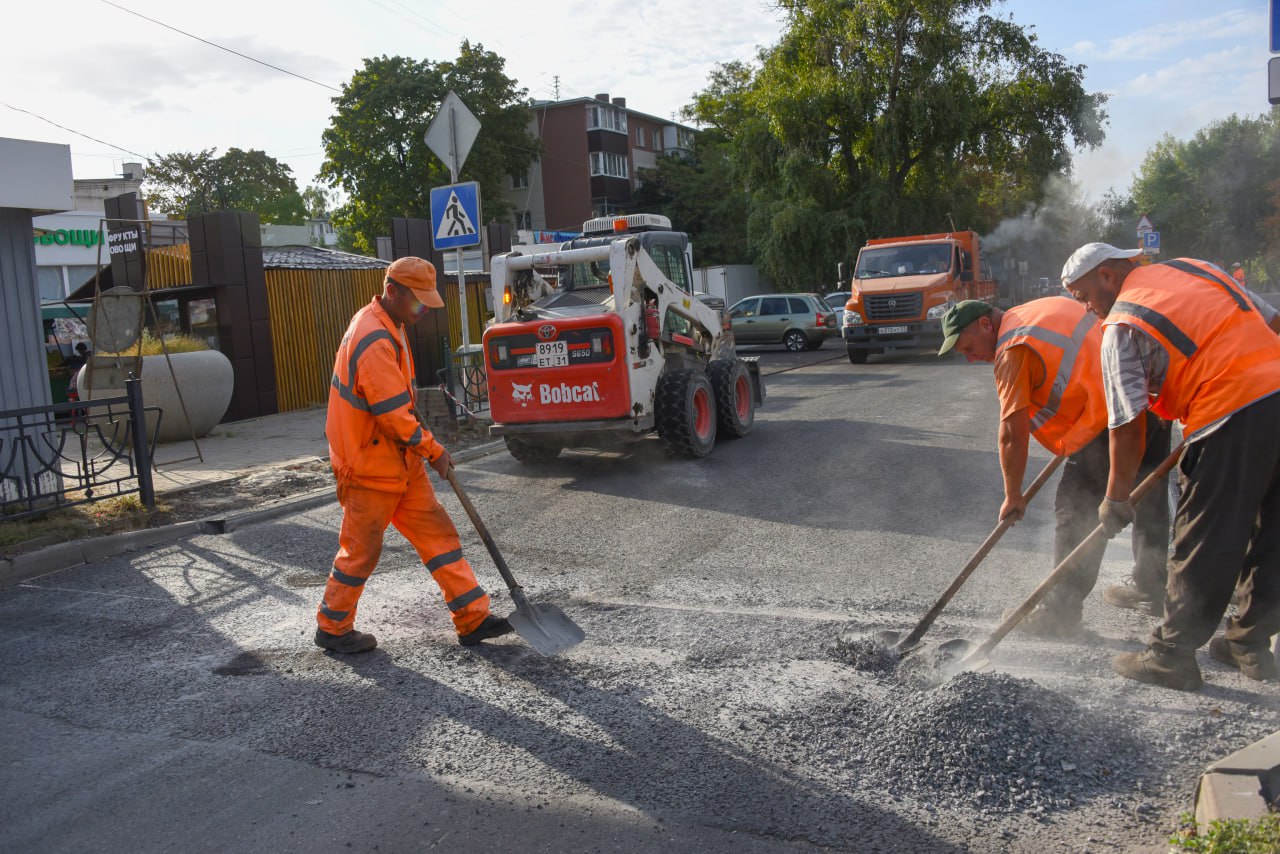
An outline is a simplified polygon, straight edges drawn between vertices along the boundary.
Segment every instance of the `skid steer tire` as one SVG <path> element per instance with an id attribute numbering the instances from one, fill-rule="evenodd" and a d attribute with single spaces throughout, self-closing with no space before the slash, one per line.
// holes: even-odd
<path id="1" fill-rule="evenodd" d="M 530 464 L 548 463 L 556 459 L 562 450 L 562 446 L 558 444 L 545 442 L 534 443 L 516 436 L 505 436 L 504 441 L 511 456 L 521 463 Z"/>
<path id="2" fill-rule="evenodd" d="M 708 368 L 708 374 L 715 396 L 718 437 L 725 439 L 736 439 L 747 435 L 753 427 L 755 402 L 752 390 L 752 381 L 744 364 L 735 359 L 712 360 Z"/>
<path id="3" fill-rule="evenodd" d="M 673 454 L 696 458 L 704 457 L 713 449 L 716 433 L 716 407 L 714 393 L 706 373 L 700 370 L 680 370 L 664 374 L 659 378 L 656 390 L 656 415 L 659 435 Z"/>
<path id="4" fill-rule="evenodd" d="M 848 351 L 848 355 L 849 361 L 853 364 L 863 364 L 867 363 L 868 357 L 868 350 L 854 349 L 850 348 Z"/>

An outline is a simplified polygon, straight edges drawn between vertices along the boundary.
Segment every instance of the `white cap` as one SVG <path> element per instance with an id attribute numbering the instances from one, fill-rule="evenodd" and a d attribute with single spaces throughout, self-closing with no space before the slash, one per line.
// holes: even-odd
<path id="1" fill-rule="evenodd" d="M 1064 265 L 1061 276 L 1063 287 L 1068 286 L 1083 277 L 1105 260 L 1118 259 L 1131 259 L 1143 253 L 1142 249 L 1123 250 L 1106 243 L 1095 242 L 1083 245 L 1070 256 Z"/>

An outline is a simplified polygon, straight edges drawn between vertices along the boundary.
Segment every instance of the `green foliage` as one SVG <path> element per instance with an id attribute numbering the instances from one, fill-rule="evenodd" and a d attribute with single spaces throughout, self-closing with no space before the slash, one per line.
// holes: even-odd
<path id="1" fill-rule="evenodd" d="M 163 336 L 163 342 L 149 329 L 144 329 L 141 338 L 141 353 L 136 343 L 133 347 L 119 353 L 102 353 L 97 355 L 105 357 L 115 356 L 132 357 L 137 355 L 146 356 L 162 355 L 166 352 L 171 355 L 177 353 L 202 351 L 210 349 L 205 340 L 183 333 L 170 333 Z"/>
<path id="2" fill-rule="evenodd" d="M 308 217 L 315 219 L 323 218 L 328 212 L 330 204 L 330 195 L 324 188 L 313 185 L 309 185 L 302 193 L 301 197 Z"/>
<path id="3" fill-rule="evenodd" d="M 1273 107 L 1270 112 L 1254 118 L 1233 116 L 1206 126 L 1185 142 L 1166 136 L 1149 151 L 1134 181 L 1130 196 L 1122 207 L 1111 214 L 1115 229 L 1127 231 L 1126 244 L 1133 240 L 1133 228 L 1139 216 L 1146 214 L 1161 233 L 1162 253 L 1165 257 L 1189 256 L 1206 259 L 1226 266 L 1238 261 L 1253 269 L 1265 270 L 1270 281 L 1280 280 L 1280 107 Z"/>
<path id="4" fill-rule="evenodd" d="M 1204 834 L 1199 834 L 1194 815 L 1188 812 L 1180 815 L 1180 828 L 1169 840 L 1175 851 L 1201 852 L 1205 854 L 1275 854 L 1280 851 L 1280 815 L 1273 814 L 1255 820 L 1233 819 L 1212 821 Z"/>
<path id="5" fill-rule="evenodd" d="M 146 200 L 151 209 L 179 218 L 226 210 L 238 210 L 256 213 L 262 223 L 303 224 L 306 212 L 290 168 L 261 151 L 232 148 L 219 158 L 215 156 L 216 149 L 210 148 L 195 153 L 179 152 L 157 156 L 148 166 L 146 181 Z"/>
<path id="6" fill-rule="evenodd" d="M 423 137 L 449 90 L 455 91 L 483 125 L 458 179 L 479 181 L 486 219 L 503 218 L 510 211 L 501 187 L 505 176 L 526 170 L 539 153 L 539 143 L 527 130 L 530 119 L 525 94 L 504 72 L 504 59 L 465 40 L 456 61 L 432 62 L 385 56 L 366 60 L 334 101 L 337 109 L 322 137 L 326 157 L 318 176 L 331 186 L 340 187 L 349 201 L 332 212 L 332 222 L 352 249 L 373 253 L 377 236 L 389 234 L 391 217 L 430 217 L 430 189 L 451 182 L 447 167 L 426 147 Z"/>
<path id="7" fill-rule="evenodd" d="M 1083 90 L 1083 68 L 1037 46 L 1035 35 L 1011 22 L 987 15 L 992 0 L 782 0 L 788 24 L 778 44 L 761 53 L 757 67 L 735 62 L 718 67 L 688 112 L 694 120 L 723 132 L 731 144 L 734 182 L 749 198 L 748 240 L 759 266 L 783 288 L 808 290 L 832 278 L 837 261 L 850 260 L 867 237 L 946 230 L 949 212 L 958 227 L 983 231 L 1041 199 L 1046 178 L 1069 169 L 1072 145 L 1095 146 L 1101 142 L 1104 96 Z"/>
<path id="8" fill-rule="evenodd" d="M 730 146 L 723 134 L 710 129 L 696 137 L 690 155 L 659 157 L 655 170 L 641 170 L 641 186 L 633 194 L 631 211 L 658 213 L 668 217 L 676 229 L 690 234 L 694 249 L 694 259 L 697 266 L 748 263 L 752 261 L 747 244 L 747 195 L 733 184 Z"/>

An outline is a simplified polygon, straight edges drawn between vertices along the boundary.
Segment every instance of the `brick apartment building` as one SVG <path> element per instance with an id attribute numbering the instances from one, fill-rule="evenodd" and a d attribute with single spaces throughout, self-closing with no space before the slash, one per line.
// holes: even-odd
<path id="1" fill-rule="evenodd" d="M 534 102 L 530 131 L 543 142 L 544 154 L 525 174 L 507 178 L 508 197 L 514 208 L 514 225 L 520 230 L 577 231 L 584 220 L 627 210 L 639 181 L 638 170 L 655 168 L 660 156 L 687 153 L 695 132 L 691 127 L 627 108 L 625 98 L 599 94 L 592 98 Z"/>

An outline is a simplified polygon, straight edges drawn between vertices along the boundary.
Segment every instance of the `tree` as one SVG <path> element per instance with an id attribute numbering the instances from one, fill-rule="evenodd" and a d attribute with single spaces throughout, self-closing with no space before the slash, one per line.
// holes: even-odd
<path id="1" fill-rule="evenodd" d="M 987 15 L 992 0 L 782 0 L 788 23 L 778 44 L 761 53 L 757 66 L 733 63 L 719 67 L 690 110 L 698 122 L 721 130 L 732 140 L 735 179 L 751 199 L 748 236 L 758 264 L 782 286 L 804 290 L 830 278 L 837 261 L 849 259 L 865 238 L 945 229 L 949 213 L 960 228 L 986 229 L 1041 199 L 1048 176 L 1069 171 L 1071 147 L 1101 142 L 1104 96 L 1083 90 L 1083 68 L 1037 46 L 1035 35 L 1011 22 Z"/>
<path id="2" fill-rule="evenodd" d="M 708 131 L 696 136 L 688 157 L 676 155 L 659 158 L 656 169 L 640 171 L 641 184 L 634 194 L 631 207 L 634 212 L 658 213 L 668 217 L 676 229 L 690 233 L 697 266 L 750 263 L 746 232 L 747 216 L 747 195 L 734 185 L 729 143 L 721 132 Z"/>
<path id="3" fill-rule="evenodd" d="M 511 211 L 501 188 L 504 177 L 526 170 L 539 153 L 539 143 L 527 130 L 531 115 L 525 100 L 527 92 L 504 74 L 505 59 L 465 40 L 456 61 L 435 62 L 384 56 L 366 61 L 334 100 L 337 109 L 322 137 L 326 157 L 318 176 L 332 187 L 340 187 L 349 200 L 332 212 L 332 220 L 350 246 L 371 254 L 376 246 L 376 236 L 389 234 L 391 217 L 430 217 L 430 188 L 450 183 L 448 168 L 427 148 L 423 136 L 447 93 L 454 90 L 481 122 L 481 130 L 464 164 L 459 180 L 479 181 L 486 217 L 502 217 Z"/>
<path id="4" fill-rule="evenodd" d="M 1270 112 L 1254 118 L 1234 116 L 1208 125 L 1185 142 L 1167 135 L 1148 152 L 1131 187 L 1134 216 L 1146 214 L 1161 233 L 1161 254 L 1167 257 L 1191 256 L 1228 265 L 1237 261 L 1265 268 L 1271 280 L 1280 269 L 1280 243 L 1268 228 L 1269 218 L 1280 216 L 1280 201 L 1275 190 L 1280 180 L 1280 107 L 1273 107 Z"/>
<path id="5" fill-rule="evenodd" d="M 331 204 L 330 193 L 323 188 L 315 185 L 309 185 L 301 195 L 308 217 L 312 219 L 321 219 L 327 215 Z"/>
<path id="6" fill-rule="evenodd" d="M 262 223 L 303 224 L 305 217 L 305 209 L 290 168 L 260 150 L 231 148 L 221 157 L 215 157 L 216 149 L 210 148 L 195 153 L 179 152 L 157 156 L 148 165 L 146 180 L 148 207 L 174 217 L 183 218 L 223 210 L 241 210 L 257 213 Z"/>

